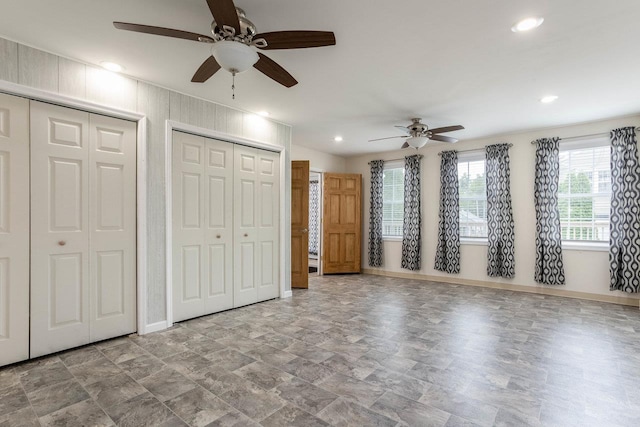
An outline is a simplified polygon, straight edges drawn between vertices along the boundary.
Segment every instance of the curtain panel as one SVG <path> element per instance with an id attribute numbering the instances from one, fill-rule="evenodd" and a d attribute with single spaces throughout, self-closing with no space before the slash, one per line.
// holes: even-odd
<path id="1" fill-rule="evenodd" d="M 383 218 L 383 190 L 384 164 L 384 160 L 375 160 L 370 162 L 371 172 L 370 209 L 369 234 L 369 267 L 381 267 L 383 254 L 382 224 Z"/>
<path id="2" fill-rule="evenodd" d="M 544 138 L 536 141 L 535 181 L 534 186 L 534 199 L 536 218 L 536 240 L 535 281 L 547 285 L 565 285 L 565 279 L 561 241 L 561 228 L 558 204 L 559 168 L 559 138 Z"/>
<path id="3" fill-rule="evenodd" d="M 309 251 L 309 255 L 318 255 L 319 243 L 319 188 L 319 181 L 315 180 L 310 181 L 309 194 Z"/>
<path id="4" fill-rule="evenodd" d="M 421 269 L 421 205 L 420 160 L 422 156 L 418 155 L 405 157 L 404 194 L 404 208 L 403 229 L 402 252 L 401 267 L 413 271 Z"/>
<path id="5" fill-rule="evenodd" d="M 514 278 L 515 274 L 514 225 L 510 187 L 510 169 L 509 144 L 494 144 L 486 147 L 486 181 L 488 236 L 488 255 L 487 272 L 490 277 Z"/>
<path id="6" fill-rule="evenodd" d="M 611 191 L 610 224 L 610 249 L 609 253 L 610 269 L 610 289 L 623 291 L 631 293 L 640 291 L 640 167 L 638 160 L 637 142 L 635 128 L 627 127 L 611 131 Z"/>
<path id="7" fill-rule="evenodd" d="M 459 198 L 458 175 L 458 157 L 456 151 L 445 151 L 441 153 L 440 182 L 439 220 L 438 235 L 438 240 L 436 252 L 435 265 L 435 270 L 451 273 L 459 273 L 460 269 L 460 247 L 459 224 Z"/>

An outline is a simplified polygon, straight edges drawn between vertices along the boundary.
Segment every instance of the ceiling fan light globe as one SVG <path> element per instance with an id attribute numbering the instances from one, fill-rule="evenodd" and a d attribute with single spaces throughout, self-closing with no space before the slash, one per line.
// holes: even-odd
<path id="1" fill-rule="evenodd" d="M 231 73 L 241 73 L 248 70 L 250 68 L 260 59 L 256 51 L 250 47 L 240 42 L 223 40 L 225 41 L 216 42 L 212 47 L 212 54 L 220 66 L 227 71 Z"/>
<path id="2" fill-rule="evenodd" d="M 412 137 L 407 139 L 406 141 L 409 146 L 413 148 L 418 149 L 422 148 L 428 142 L 429 138 L 424 136 L 420 136 L 418 137 Z"/>

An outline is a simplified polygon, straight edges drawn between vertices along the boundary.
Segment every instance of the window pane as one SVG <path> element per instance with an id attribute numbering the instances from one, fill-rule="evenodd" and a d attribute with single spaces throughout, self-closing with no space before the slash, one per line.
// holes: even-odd
<path id="1" fill-rule="evenodd" d="M 485 160 L 464 161 L 464 159 L 458 162 L 459 195 L 460 217 L 460 237 L 481 238 L 487 237 L 486 202 L 486 191 Z"/>
<path id="2" fill-rule="evenodd" d="M 560 177 L 558 199 L 563 240 L 602 241 L 609 241 L 610 178 L 610 149 L 607 141 L 603 140 L 602 146 L 590 147 L 582 147 L 574 145 L 572 149 L 562 150 L 560 154 Z"/>
<path id="3" fill-rule="evenodd" d="M 393 168 L 385 169 L 383 183 L 383 236 L 402 236 L 402 232 L 404 212 L 404 170 L 401 166 L 400 168 Z"/>

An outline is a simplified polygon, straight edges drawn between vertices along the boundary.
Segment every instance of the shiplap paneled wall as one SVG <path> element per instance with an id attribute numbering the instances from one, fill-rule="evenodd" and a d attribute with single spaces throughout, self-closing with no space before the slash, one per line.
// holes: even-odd
<path id="1" fill-rule="evenodd" d="M 166 320 L 165 265 L 165 121 L 169 119 L 241 137 L 270 143 L 285 147 L 285 158 L 287 167 L 285 173 L 285 188 L 290 189 L 290 169 L 291 127 L 228 107 L 199 99 L 64 58 L 4 39 L 0 38 L 0 79 L 19 84 L 112 107 L 144 114 L 147 118 L 147 155 L 148 171 L 147 182 L 148 204 L 147 208 L 148 282 L 147 325 Z M 290 196 L 288 189 L 285 195 L 285 223 L 289 224 Z M 285 256 L 285 271 L 290 271 L 289 265 L 290 253 L 288 244 Z M 286 290 L 291 290 L 287 274 Z M 286 243 L 291 240 L 287 228 Z"/>

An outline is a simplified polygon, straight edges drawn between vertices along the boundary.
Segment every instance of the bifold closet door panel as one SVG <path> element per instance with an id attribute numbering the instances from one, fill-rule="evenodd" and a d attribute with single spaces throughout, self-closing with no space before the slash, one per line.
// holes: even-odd
<path id="1" fill-rule="evenodd" d="M 260 280 L 260 265 L 258 249 L 259 244 L 258 223 L 259 208 L 258 204 L 259 182 L 258 176 L 259 158 L 257 149 L 236 145 L 234 149 L 234 164 L 235 168 L 234 183 L 234 308 L 258 302 L 258 284 Z"/>
<path id="2" fill-rule="evenodd" d="M 0 94 L 0 366 L 28 359 L 29 355 L 29 101 L 22 98 Z"/>
<path id="3" fill-rule="evenodd" d="M 204 315 L 204 296 L 202 292 L 203 281 L 206 271 L 203 259 L 203 248 L 205 244 L 205 238 L 203 230 L 203 204 L 204 190 L 203 179 L 204 157 L 204 138 L 179 132 L 173 132 L 172 176 L 172 237 L 173 241 L 172 254 L 173 311 L 174 321 L 179 321 Z"/>
<path id="4" fill-rule="evenodd" d="M 205 296 L 205 313 L 212 313 L 228 309 L 233 307 L 233 183 L 234 176 L 233 144 L 227 142 L 205 138 L 205 153 L 204 182 L 205 186 L 204 227 L 206 243 L 205 253 L 207 269 L 203 292 Z"/>
<path id="5" fill-rule="evenodd" d="M 173 308 L 174 320 L 178 321 L 233 308 L 233 144 L 179 132 L 173 132 L 172 172 L 172 210 L 173 222 L 172 227 L 173 241 L 172 254 Z"/>
<path id="6" fill-rule="evenodd" d="M 31 332 L 31 358 L 88 343 L 90 339 L 89 312 L 89 188 L 89 113 L 31 101 Z"/>
<path id="7" fill-rule="evenodd" d="M 98 115 L 91 114 L 89 120 L 89 144 L 90 186 L 89 197 L 90 261 L 90 340 L 93 342 L 136 332 L 136 123 Z"/>
<path id="8" fill-rule="evenodd" d="M 258 201 L 257 219 L 258 225 L 258 267 L 259 271 L 258 278 L 258 301 L 279 297 L 279 203 L 280 188 L 279 173 L 280 168 L 279 159 L 279 154 L 263 150 L 257 150 L 258 158 Z"/>

